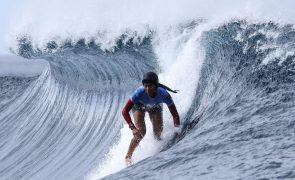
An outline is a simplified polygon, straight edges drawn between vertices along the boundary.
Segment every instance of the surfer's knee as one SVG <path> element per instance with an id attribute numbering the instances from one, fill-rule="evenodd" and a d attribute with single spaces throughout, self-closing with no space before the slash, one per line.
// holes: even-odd
<path id="1" fill-rule="evenodd" d="M 144 128 L 145 129 L 141 129 L 139 130 L 141 135 L 140 137 L 141 139 L 139 140 L 143 139 L 146 134 L 146 129 Z"/>
<path id="2" fill-rule="evenodd" d="M 144 137 L 146 133 L 146 129 L 144 128 L 140 129 L 142 128 L 140 128 L 138 129 L 140 133 L 138 135 L 134 136 L 135 140 L 137 141 L 141 141 Z"/>

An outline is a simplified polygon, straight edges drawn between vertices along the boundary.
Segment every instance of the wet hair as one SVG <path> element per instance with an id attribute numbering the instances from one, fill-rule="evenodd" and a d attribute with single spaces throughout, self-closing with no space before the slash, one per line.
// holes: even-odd
<path id="1" fill-rule="evenodd" d="M 160 83 L 159 82 L 158 75 L 154 72 L 146 72 L 148 73 L 144 74 L 142 82 L 143 86 L 146 83 L 150 83 L 154 84 L 158 87 L 161 87 L 171 92 L 176 93 L 179 91 L 177 90 L 173 90 L 170 88 Z"/>

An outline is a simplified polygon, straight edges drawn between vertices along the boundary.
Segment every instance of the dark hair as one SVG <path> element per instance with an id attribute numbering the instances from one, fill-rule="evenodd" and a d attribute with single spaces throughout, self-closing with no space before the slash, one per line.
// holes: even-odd
<path id="1" fill-rule="evenodd" d="M 159 80 L 157 74 L 154 72 L 146 72 L 148 73 L 144 74 L 142 82 L 142 84 L 146 83 L 150 83 L 154 84 L 158 87 L 161 87 L 171 92 L 176 93 L 177 93 L 178 90 L 173 90 L 166 86 L 160 83 L 159 84 Z"/>
<path id="2" fill-rule="evenodd" d="M 144 74 L 142 82 L 142 84 L 147 83 L 151 83 L 156 85 L 157 86 L 159 82 L 157 74 L 153 72 L 146 72 L 148 73 Z"/>

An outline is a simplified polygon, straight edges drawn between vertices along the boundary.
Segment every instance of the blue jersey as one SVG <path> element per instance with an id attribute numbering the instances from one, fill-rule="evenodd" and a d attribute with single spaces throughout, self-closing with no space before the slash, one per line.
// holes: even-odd
<path id="1" fill-rule="evenodd" d="M 131 97 L 131 101 L 135 104 L 140 104 L 152 106 L 155 105 L 162 103 L 166 103 L 169 106 L 173 104 L 174 103 L 169 93 L 164 88 L 160 87 L 158 87 L 157 92 L 157 96 L 153 98 L 148 96 L 146 92 L 145 91 L 143 86 L 139 86 L 141 87 L 137 88 Z"/>

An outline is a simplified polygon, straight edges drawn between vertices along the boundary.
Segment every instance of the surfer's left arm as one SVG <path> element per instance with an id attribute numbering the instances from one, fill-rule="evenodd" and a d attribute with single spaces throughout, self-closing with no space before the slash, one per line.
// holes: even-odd
<path id="1" fill-rule="evenodd" d="M 175 127 L 179 127 L 180 125 L 180 120 L 178 112 L 174 103 L 168 106 L 168 107 L 171 114 L 173 118 L 174 126 Z"/>
<path id="2" fill-rule="evenodd" d="M 180 125 L 180 120 L 179 115 L 174 102 L 170 94 L 167 91 L 166 97 L 165 95 L 164 101 L 167 105 L 172 116 L 173 117 L 174 127 L 179 127 Z"/>

